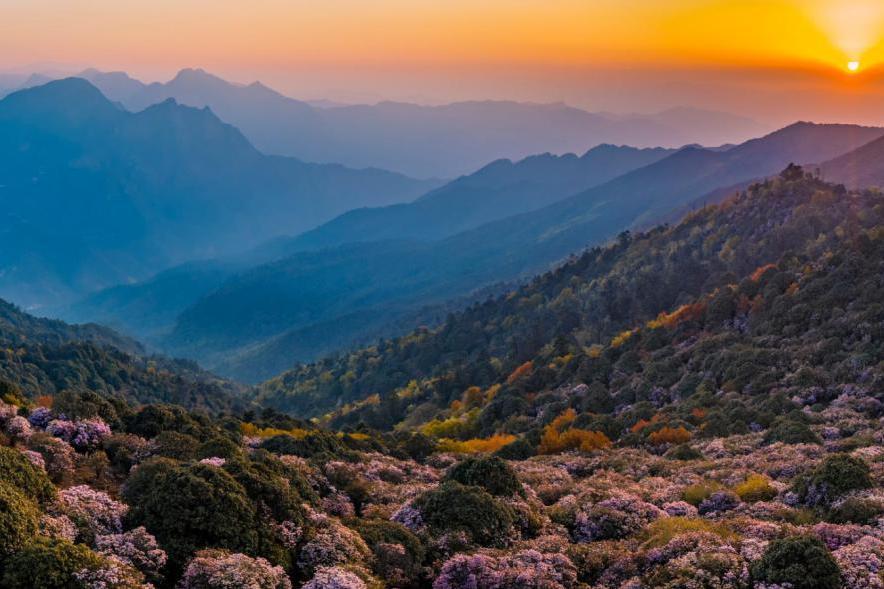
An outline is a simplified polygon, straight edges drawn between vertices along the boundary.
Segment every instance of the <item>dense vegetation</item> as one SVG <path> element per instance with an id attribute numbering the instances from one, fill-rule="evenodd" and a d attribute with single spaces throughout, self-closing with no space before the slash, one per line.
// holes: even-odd
<path id="1" fill-rule="evenodd" d="M 858 379 L 861 373 L 851 362 L 863 367 L 880 352 L 875 346 L 875 290 L 880 279 L 877 236 L 882 212 L 881 198 L 876 192 L 850 193 L 804 175 L 793 167 L 780 177 L 761 184 L 721 205 L 697 211 L 675 226 L 658 228 L 639 235 L 622 234 L 616 244 L 590 251 L 520 289 L 452 316 L 439 330 L 419 330 L 407 336 L 291 371 L 263 385 L 259 400 L 278 409 L 316 415 L 343 404 L 352 404 L 329 416 L 337 425 L 364 423 L 386 429 L 403 420 L 412 427 L 436 418 L 462 424 L 456 437 L 486 435 L 502 430 L 518 434 L 539 427 L 528 415 L 550 415 L 546 405 L 559 412 L 568 406 L 585 413 L 608 414 L 620 406 L 644 402 L 658 407 L 700 391 L 744 394 L 738 399 L 769 398 L 772 392 L 788 394 L 801 386 L 831 386 L 835 368 L 839 378 Z M 869 325 L 872 332 L 865 339 L 844 331 L 848 325 Z M 838 354 L 812 353 L 821 338 Z"/>
<path id="2" fill-rule="evenodd" d="M 881 434 L 884 324 L 884 195 L 827 184 L 794 166 L 722 204 L 694 212 L 676 225 L 621 237 L 608 247 L 594 249 L 505 296 L 494 298 L 451 316 L 444 325 L 299 369 L 262 388 L 253 406 L 209 412 L 125 397 L 120 389 L 70 389 L 37 398 L 13 382 L 3 385 L 0 417 L 0 586 L 15 588 L 134 589 L 138 588 L 379 589 L 651 589 L 863 589 L 884 587 L 884 438 Z M 14 325 L 65 334 L 57 345 L 85 345 L 74 328 L 21 317 Z M 278 411 L 319 414 L 317 422 L 297 420 Z"/>
<path id="3" fill-rule="evenodd" d="M 0 300 L 0 391 L 15 391 L 13 398 L 23 395 L 33 399 L 44 395 L 53 396 L 69 390 L 89 391 L 94 395 L 116 402 L 142 403 L 151 402 L 169 402 L 192 408 L 200 408 L 213 411 L 230 408 L 241 403 L 239 399 L 245 388 L 218 378 L 202 370 L 193 362 L 148 355 L 139 344 L 112 331 L 95 325 L 71 326 L 59 321 L 36 318 L 23 312 L 7 302 Z"/>
<path id="4" fill-rule="evenodd" d="M 416 228 L 397 229 L 403 220 L 391 215 L 386 220 L 394 239 L 361 243 L 363 233 L 357 229 L 347 235 L 348 242 L 338 247 L 297 253 L 236 275 L 184 311 L 164 344 L 177 355 L 192 357 L 233 377 L 263 380 L 291 367 L 297 361 L 313 360 L 329 349 L 343 349 L 390 334 L 388 326 L 418 307 L 466 295 L 493 282 L 520 280 L 545 270 L 575 252 L 612 240 L 621 232 L 653 222 L 709 200 L 716 203 L 720 189 L 776 174 L 790 162 L 822 162 L 853 150 L 881 136 L 882 129 L 849 126 L 800 123 L 724 151 L 687 147 L 655 162 L 532 211 L 508 216 L 432 242 L 401 238 L 414 233 Z"/>

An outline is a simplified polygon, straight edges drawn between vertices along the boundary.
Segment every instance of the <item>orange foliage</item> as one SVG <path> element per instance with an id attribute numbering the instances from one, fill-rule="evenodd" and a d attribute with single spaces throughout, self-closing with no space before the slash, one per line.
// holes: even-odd
<path id="1" fill-rule="evenodd" d="M 636 433 L 647 427 L 651 425 L 650 421 L 643 419 L 641 419 L 637 422 L 630 428 L 633 433 Z"/>
<path id="2" fill-rule="evenodd" d="M 54 397 L 50 395 L 39 395 L 35 400 L 35 404 L 39 407 L 52 408 L 54 400 Z"/>
<path id="3" fill-rule="evenodd" d="M 507 384 L 511 384 L 523 377 L 527 375 L 532 371 L 534 366 L 532 361 L 528 361 L 518 367 L 511 373 L 507 379 Z"/>
<path id="4" fill-rule="evenodd" d="M 441 439 L 438 446 L 439 451 L 470 454 L 481 453 L 492 453 L 509 444 L 516 440 L 516 436 L 509 434 L 496 434 L 488 438 L 477 438 L 464 441 L 460 441 L 449 439 Z"/>
<path id="5" fill-rule="evenodd" d="M 482 406 L 485 401 L 485 396 L 479 386 L 471 386 L 462 394 L 462 404 L 468 408 L 473 408 Z"/>
<path id="6" fill-rule="evenodd" d="M 661 312 L 655 320 L 648 322 L 648 327 L 653 329 L 661 327 L 672 328 L 686 321 L 693 321 L 701 319 L 704 315 L 706 308 L 706 303 L 702 301 L 691 304 L 683 305 L 671 313 Z"/>
<path id="7" fill-rule="evenodd" d="M 463 407 L 463 405 L 462 401 L 458 400 L 453 400 L 450 405 L 450 409 L 455 412 L 456 412 L 460 411 Z"/>
<path id="8" fill-rule="evenodd" d="M 538 449 L 539 454 L 553 454 L 575 449 L 586 452 L 609 447 L 611 443 L 610 439 L 602 432 L 571 428 L 561 433 L 549 424 L 544 430 Z"/>
<path id="9" fill-rule="evenodd" d="M 702 408 L 697 407 L 692 410 L 691 413 L 692 416 L 697 419 L 701 419 L 705 418 L 706 414 L 706 410 Z"/>
<path id="10" fill-rule="evenodd" d="M 570 425 L 576 418 L 576 411 L 572 408 L 568 408 L 551 422 L 548 427 L 551 427 L 557 431 L 562 431 L 565 427 Z"/>
<path id="11" fill-rule="evenodd" d="M 759 281 L 764 274 L 769 270 L 777 267 L 776 264 L 767 264 L 760 267 L 755 270 L 749 278 L 754 282 Z"/>
<path id="12" fill-rule="evenodd" d="M 798 292 L 799 288 L 799 286 L 797 282 L 792 282 L 789 286 L 786 291 L 787 296 L 793 296 Z"/>
<path id="13" fill-rule="evenodd" d="M 652 443 L 656 445 L 669 444 L 680 444 L 689 441 L 692 437 L 691 433 L 681 425 L 677 428 L 663 427 L 663 428 L 650 434 L 649 438 Z"/>

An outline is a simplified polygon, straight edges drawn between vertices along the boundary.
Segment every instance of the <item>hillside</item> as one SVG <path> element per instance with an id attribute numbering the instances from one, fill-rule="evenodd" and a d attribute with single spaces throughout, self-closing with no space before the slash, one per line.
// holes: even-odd
<path id="1" fill-rule="evenodd" d="M 351 170 L 338 165 L 315 165 L 288 158 L 266 156 L 257 151 L 235 128 L 221 122 L 210 110 L 185 107 L 169 100 L 134 114 L 118 108 L 87 82 L 73 77 L 14 93 L 0 101 L 0 197 L 3 225 L 0 246 L 0 294 L 29 307 L 56 305 L 99 288 L 141 279 L 175 263 L 245 250 L 274 236 L 310 228 L 354 207 L 409 201 L 437 185 L 378 170 Z"/>
<path id="2" fill-rule="evenodd" d="M 501 431 L 537 435 L 550 416 L 570 406 L 579 412 L 579 423 L 598 421 L 613 440 L 622 435 L 617 424 L 637 416 L 621 412 L 635 403 L 653 410 L 674 403 L 679 413 L 694 406 L 687 401 L 698 389 L 707 412 L 721 403 L 729 410 L 782 393 L 788 398 L 811 386 L 822 387 L 819 394 L 835 394 L 828 387 L 853 383 L 864 388 L 873 381 L 880 350 L 881 307 L 875 300 L 884 260 L 881 231 L 884 203 L 877 192 L 849 193 L 790 168 L 779 177 L 755 186 L 722 204 L 697 211 L 676 225 L 634 235 L 624 234 L 611 246 L 594 249 L 517 290 L 454 315 L 436 330 L 422 330 L 365 349 L 301 367 L 262 385 L 260 402 L 305 416 L 340 409 L 330 414 L 335 425 L 364 422 L 374 427 L 419 426 L 435 419 L 448 420 L 459 436 L 482 436 Z M 491 393 L 469 401 L 460 399 L 471 386 Z M 707 395 L 720 390 L 720 402 Z M 597 420 L 592 413 L 614 414 Z"/>
<path id="3" fill-rule="evenodd" d="M 198 358 L 212 368 L 242 366 L 246 370 L 227 373 L 242 378 L 269 377 L 298 361 L 316 357 L 295 357 L 294 350 L 331 348 L 320 330 L 304 330 L 333 321 L 344 313 L 369 312 L 382 323 L 422 306 L 465 295 L 496 281 L 513 281 L 546 269 L 575 252 L 615 237 L 619 232 L 679 210 L 717 188 L 773 174 L 792 161 L 822 161 L 843 154 L 881 136 L 882 129 L 800 123 L 725 151 L 687 148 L 596 187 L 558 201 L 542 209 L 498 220 L 433 243 L 390 242 L 362 247 L 356 245 L 292 256 L 230 278 L 224 285 L 183 312 L 166 344 L 175 354 Z M 370 334 L 362 325 L 353 328 L 351 341 L 366 340 Z M 310 339 L 293 346 L 291 336 L 296 333 L 311 334 Z M 338 328 L 332 341 L 347 345 Z M 268 367 L 261 375 L 249 370 L 249 366 Z M 353 271 L 362 278 L 354 288 Z"/>
<path id="4" fill-rule="evenodd" d="M 90 391 L 113 403 L 174 403 L 193 409 L 219 411 L 244 406 L 245 388 L 216 377 L 202 370 L 192 362 L 148 355 L 139 344 L 106 328 L 94 325 L 70 325 L 60 321 L 33 317 L 0 298 L 0 383 L 11 383 L 27 398 L 32 400 L 45 395 L 54 396 L 65 391 Z"/>
<path id="5" fill-rule="evenodd" d="M 661 159 L 671 152 L 663 149 L 638 149 L 627 147 L 600 146 L 579 157 L 572 154 L 564 156 L 540 155 L 516 162 L 501 160 L 429 192 L 414 202 L 384 207 L 355 209 L 295 238 L 277 238 L 235 258 L 188 263 L 165 271 L 142 282 L 117 286 L 90 295 L 62 312 L 65 319 L 94 321 L 113 326 L 144 340 L 156 343 L 171 329 L 180 314 L 203 297 L 212 293 L 227 279 L 252 267 L 302 251 L 315 250 L 350 243 L 395 240 L 433 241 L 505 216 L 538 208 L 631 170 Z M 347 335 L 346 326 L 338 323 L 341 341 L 303 337 L 295 345 L 306 349 L 289 357 L 302 357 L 316 341 L 319 345 L 312 357 L 353 341 L 353 334 Z M 383 318 L 363 316 L 368 320 L 365 332 L 371 334 Z M 287 362 L 274 372 L 290 367 Z"/>
<path id="6" fill-rule="evenodd" d="M 884 311 L 884 199 L 878 191 L 849 192 L 791 166 L 779 176 L 673 224 L 635 235 L 627 233 L 514 291 L 452 315 L 444 325 L 303 368 L 265 386 L 258 398 L 266 408 L 215 415 L 162 403 L 140 405 L 91 383 L 104 399 L 85 389 L 27 400 L 16 393 L 20 380 L 0 381 L 0 495 L 5 517 L 3 587 L 60 587 L 58 579 L 78 581 L 72 586 L 155 587 L 379 588 L 436 589 L 691 587 L 743 589 L 790 585 L 807 589 L 868 589 L 880 581 L 882 488 L 880 424 Z M 74 337 L 89 329 L 40 322 L 0 305 L 9 321 L 35 333 Z M 281 414 L 271 407 L 301 412 L 322 411 L 350 398 L 315 424 Z M 120 364 L 138 370 L 131 357 Z"/>
<path id="7" fill-rule="evenodd" d="M 750 119 L 727 113 L 685 108 L 668 110 L 660 113 L 615 115 L 589 112 L 563 104 L 539 104 L 504 101 L 472 101 L 433 106 L 388 101 L 370 105 L 333 105 L 324 109 L 283 95 L 259 82 L 237 85 L 199 69 L 184 69 L 166 83 L 143 84 L 121 73 L 84 72 L 80 75 L 94 83 L 112 99 L 136 111 L 170 98 L 194 107 L 208 106 L 223 119 L 239 128 L 262 151 L 317 162 L 335 162 L 358 168 L 373 167 L 394 170 L 416 177 L 455 177 L 473 172 L 488 162 L 502 158 L 517 160 L 539 153 L 581 153 L 600 143 L 626 144 L 642 147 L 678 147 L 689 144 L 716 145 L 741 141 L 766 131 L 764 126 Z"/>

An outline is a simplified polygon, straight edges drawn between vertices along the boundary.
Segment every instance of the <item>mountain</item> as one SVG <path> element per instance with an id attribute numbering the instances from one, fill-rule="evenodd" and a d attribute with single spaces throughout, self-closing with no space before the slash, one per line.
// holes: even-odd
<path id="1" fill-rule="evenodd" d="M 708 422 L 707 436 L 746 432 L 753 421 L 767 428 L 777 415 L 768 413 L 774 399 L 809 399 L 807 405 L 835 398 L 849 381 L 865 392 L 876 377 L 866 371 L 879 361 L 882 308 L 879 303 L 884 252 L 882 196 L 877 191 L 848 192 L 791 166 L 781 174 L 723 202 L 692 213 L 679 223 L 632 235 L 624 233 L 608 247 L 598 247 L 515 290 L 452 315 L 436 330 L 421 329 L 378 345 L 298 367 L 262 385 L 258 400 L 268 406 L 300 415 L 327 415 L 336 428 L 361 423 L 377 428 L 419 428 L 462 439 L 506 433 L 521 435 L 536 445 L 545 424 L 569 407 L 576 410 L 577 427 L 603 431 L 610 437 L 630 444 L 630 426 L 663 410 L 664 414 L 634 442 L 670 423 L 674 410 L 682 419 L 698 406 L 705 410 L 689 423 Z"/>
<path id="2" fill-rule="evenodd" d="M 70 78 L 11 94 L 0 102 L 0 200 L 3 220 L 0 241 L 0 294 L 29 307 L 61 304 L 92 290 L 144 278 L 178 262 L 244 251 L 273 236 L 305 230 L 355 207 L 409 201 L 437 185 L 433 182 L 419 181 L 381 170 L 353 170 L 337 165 L 318 165 L 260 153 L 234 128 L 221 122 L 210 110 L 186 107 L 169 100 L 134 114 L 117 107 L 84 79 Z"/>
<path id="3" fill-rule="evenodd" d="M 579 156 L 572 154 L 557 156 L 548 153 L 529 157 L 517 162 L 498 160 L 467 176 L 462 177 L 430 192 L 413 202 L 379 208 L 356 209 L 293 239 L 284 239 L 273 245 L 278 252 L 292 252 L 333 246 L 346 243 L 393 239 L 438 240 L 503 217 L 539 209 L 577 192 L 608 181 L 627 172 L 658 161 L 675 151 L 661 148 L 640 149 L 624 146 L 600 145 Z"/>
<path id="4" fill-rule="evenodd" d="M 0 346 L 5 350 L 0 356 L 0 384 L 10 382 L 32 399 L 44 395 L 54 396 L 66 390 L 90 391 L 112 402 L 147 403 L 176 403 L 190 408 L 216 411 L 244 407 L 246 389 L 207 373 L 191 362 L 147 355 L 141 345 L 106 328 L 95 325 L 70 325 L 60 321 L 34 317 L 0 298 Z"/>
<path id="5" fill-rule="evenodd" d="M 462 296 L 494 282 L 516 280 L 544 270 L 573 253 L 616 237 L 619 232 L 669 214 L 721 187 L 773 174 L 792 161 L 822 161 L 852 150 L 882 135 L 882 129 L 851 126 L 799 123 L 725 151 L 686 148 L 649 165 L 535 211 L 498 220 L 435 242 L 393 241 L 351 245 L 294 255 L 229 278 L 222 286 L 183 312 L 165 344 L 174 354 L 195 357 L 224 373 L 250 380 L 267 377 L 298 360 L 309 360 L 311 356 L 295 357 L 294 352 L 308 349 L 329 350 L 331 342 L 346 344 L 341 331 L 347 324 L 338 323 L 333 331 L 318 328 L 361 312 L 364 318 L 350 326 L 351 341 L 364 341 L 404 314 L 413 313 L 415 308 Z M 293 334 L 311 337 L 295 345 Z"/>
<path id="6" fill-rule="evenodd" d="M 499 160 L 468 176 L 462 177 L 409 203 L 385 207 L 356 209 L 297 237 L 272 240 L 246 255 L 231 259 L 187 263 L 138 283 L 112 287 L 90 295 L 63 312 L 63 318 L 76 321 L 94 321 L 109 325 L 149 342 L 156 342 L 157 338 L 172 327 L 177 316 L 191 305 L 220 286 L 225 279 L 260 263 L 282 258 L 299 251 L 314 250 L 347 243 L 392 240 L 437 240 L 500 217 L 539 208 L 554 201 L 665 157 L 671 150 L 660 149 L 641 149 L 603 145 L 592 149 L 582 156 L 542 154 L 514 163 L 507 160 Z M 333 349 L 326 345 L 312 353 Z"/>
<path id="7" fill-rule="evenodd" d="M 371 105 L 317 106 L 285 96 L 258 82 L 246 85 L 232 83 L 199 69 L 184 69 L 166 83 L 143 84 L 119 73 L 109 75 L 92 70 L 81 73 L 111 98 L 136 111 L 170 98 L 195 107 L 208 106 L 224 120 L 236 126 L 262 151 L 318 162 L 335 162 L 354 167 L 379 167 L 418 177 L 453 177 L 470 173 L 489 162 L 502 158 L 517 160 L 539 153 L 580 153 L 600 143 L 676 147 L 693 143 L 713 145 L 744 140 L 767 130 L 755 121 L 726 113 L 680 108 L 653 115 L 615 115 L 593 113 L 562 104 L 537 104 L 500 101 L 473 101 L 434 106 L 387 102 Z"/>
<path id="8" fill-rule="evenodd" d="M 867 144 L 855 150 L 826 162 L 815 168 L 823 178 L 830 181 L 842 183 L 851 188 L 875 186 L 884 188 L 884 140 L 878 139 Z"/>

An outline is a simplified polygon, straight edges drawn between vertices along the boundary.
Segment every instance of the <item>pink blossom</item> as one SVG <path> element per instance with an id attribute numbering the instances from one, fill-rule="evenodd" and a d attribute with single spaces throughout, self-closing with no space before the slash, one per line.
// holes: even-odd
<path id="1" fill-rule="evenodd" d="M 101 553 L 109 556 L 113 556 L 134 567 L 146 575 L 149 579 L 158 580 L 161 572 L 167 561 L 167 555 L 158 545 L 154 536 L 148 533 L 144 527 L 139 527 L 125 533 L 95 536 L 95 548 Z"/>
<path id="2" fill-rule="evenodd" d="M 21 416 L 15 416 L 8 420 L 5 430 L 7 434 L 12 438 L 18 440 L 26 440 L 32 435 L 32 430 L 30 422 L 25 418 Z"/>
<path id="3" fill-rule="evenodd" d="M 355 574 L 338 567 L 320 567 L 316 572 L 313 578 L 302 587 L 302 589 L 366 589 L 365 583 Z"/>
<path id="4" fill-rule="evenodd" d="M 206 550 L 198 552 L 189 562 L 182 578 L 178 584 L 179 589 L 291 589 L 292 585 L 283 568 L 272 564 L 263 558 L 253 558 L 240 553 L 231 553 L 221 550 Z"/>
<path id="5" fill-rule="evenodd" d="M 128 510 L 128 506 L 112 499 L 108 494 L 85 485 L 78 485 L 59 492 L 58 500 L 53 507 L 54 513 L 66 515 L 74 521 L 84 538 L 90 541 L 95 535 L 119 534 L 122 530 L 122 518 Z"/>
<path id="6" fill-rule="evenodd" d="M 208 457 L 210 458 L 205 458 L 199 461 L 201 464 L 205 464 L 220 468 L 226 464 L 226 459 L 218 457 Z"/>

